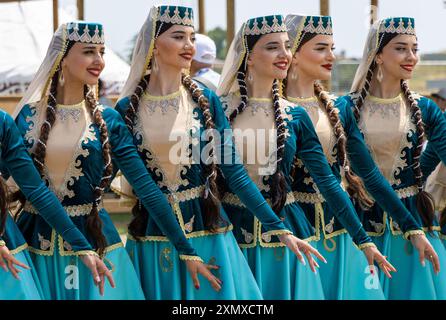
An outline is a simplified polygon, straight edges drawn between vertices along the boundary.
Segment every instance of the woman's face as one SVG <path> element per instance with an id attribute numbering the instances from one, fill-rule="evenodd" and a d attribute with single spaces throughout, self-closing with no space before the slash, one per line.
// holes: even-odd
<path id="1" fill-rule="evenodd" d="M 383 51 L 376 56 L 376 63 L 382 68 L 383 78 L 393 78 L 399 80 L 406 80 L 412 78 L 413 70 L 419 60 L 419 58 L 417 54 L 418 50 L 417 38 L 413 35 L 398 35 L 391 40 L 382 50 Z"/>
<path id="2" fill-rule="evenodd" d="M 330 35 L 316 35 L 300 47 L 293 57 L 292 66 L 289 73 L 294 72 L 299 76 L 304 76 L 313 80 L 329 80 L 331 77 L 331 73 L 334 62 L 336 58 L 334 54 L 334 46 L 333 37 Z"/>
<path id="3" fill-rule="evenodd" d="M 105 50 L 105 46 L 102 44 L 89 44 L 76 42 L 71 48 L 61 63 L 64 79 L 68 83 L 74 81 L 89 85 L 96 85 L 100 75 L 105 66 L 105 63 L 103 57 Z"/>
<path id="4" fill-rule="evenodd" d="M 285 79 L 291 60 L 290 41 L 286 32 L 281 32 L 279 33 L 272 33 L 261 36 L 255 44 L 248 57 L 248 73 L 251 72 L 254 79 L 257 77 L 275 79 Z"/>
<path id="5" fill-rule="evenodd" d="M 173 25 L 159 36 L 155 41 L 154 54 L 157 63 L 161 69 L 165 66 L 168 66 L 179 69 L 189 69 L 191 64 L 192 59 L 195 53 L 195 49 L 194 45 L 195 39 L 195 35 L 194 28 L 189 26 Z"/>

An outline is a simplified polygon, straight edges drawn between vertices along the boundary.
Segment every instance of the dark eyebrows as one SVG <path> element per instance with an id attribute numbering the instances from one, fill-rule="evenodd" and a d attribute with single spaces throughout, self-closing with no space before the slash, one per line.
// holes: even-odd
<path id="1" fill-rule="evenodd" d="M 399 45 L 404 45 L 406 46 L 411 45 L 409 43 L 405 42 L 397 42 L 394 44 Z M 413 46 L 418 46 L 418 43 L 414 43 Z"/>
<path id="2" fill-rule="evenodd" d="M 317 43 L 315 44 L 316 46 L 319 45 L 327 47 L 330 45 L 327 43 Z"/>

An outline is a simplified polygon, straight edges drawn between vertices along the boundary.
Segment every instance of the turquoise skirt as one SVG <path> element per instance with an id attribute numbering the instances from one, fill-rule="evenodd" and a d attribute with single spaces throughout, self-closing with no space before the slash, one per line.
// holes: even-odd
<path id="1" fill-rule="evenodd" d="M 23 272 L 19 273 L 20 281 L 13 277 L 10 271 L 7 272 L 0 268 L 0 300 L 40 300 L 44 297 L 40 282 L 29 253 L 28 250 L 23 250 L 13 255 L 16 259 L 30 267 L 32 269 L 28 270 L 17 266 L 15 267 Z"/>
<path id="2" fill-rule="evenodd" d="M 256 247 L 242 249 L 254 275 L 264 298 L 268 300 L 324 300 L 324 295 L 320 275 L 312 272 L 308 264 L 305 266 L 300 263 L 295 255 L 287 247 L 268 248 L 257 246 Z"/>
<path id="3" fill-rule="evenodd" d="M 405 240 L 401 235 L 393 236 L 387 226 L 383 236 L 377 237 L 372 237 L 380 250 L 394 266 L 398 271 L 392 274 L 392 279 L 388 279 L 381 274 L 381 281 L 384 292 L 387 299 L 398 300 L 407 300 L 411 299 L 418 300 L 427 300 L 446 299 L 446 250 L 436 231 L 433 235 L 425 234 L 437 253 L 440 261 L 440 271 L 438 275 L 435 275 L 432 265 L 429 260 L 425 260 L 425 268 L 420 264 L 418 252 L 413 247 L 410 241 Z"/>
<path id="4" fill-rule="evenodd" d="M 104 290 L 104 296 L 99 295 L 99 287 L 95 286 L 92 275 L 89 270 L 77 256 L 60 256 L 57 242 L 54 248 L 54 254 L 51 256 L 40 255 L 31 253 L 32 258 L 41 282 L 45 299 L 52 300 L 143 300 L 144 296 L 134 269 L 132 264 L 124 247 L 119 247 L 106 253 L 104 261 L 107 266 L 112 272 L 116 287 L 112 288 L 107 279 Z"/>
<path id="5" fill-rule="evenodd" d="M 335 300 L 381 300 L 385 299 L 378 275 L 371 275 L 367 260 L 363 252 L 356 247 L 348 234 L 344 233 L 330 239 L 325 239 L 317 241 L 316 249 L 326 258 L 327 264 L 323 263 L 319 263 L 323 288 L 326 299 Z M 378 271 L 377 266 L 374 270 Z"/>
<path id="6" fill-rule="evenodd" d="M 188 239 L 205 263 L 219 265 L 220 269 L 211 271 L 223 282 L 220 292 L 216 292 L 205 278 L 199 274 L 200 288 L 196 289 L 183 261 L 179 260 L 178 253 L 170 242 L 158 241 L 141 241 L 127 240 L 126 248 L 133 262 L 144 292 L 147 299 L 152 300 L 156 299 L 171 300 L 185 299 L 190 300 L 221 300 L 225 299 L 238 300 L 263 299 L 260 291 L 245 259 L 237 244 L 232 232 L 228 232 Z"/>

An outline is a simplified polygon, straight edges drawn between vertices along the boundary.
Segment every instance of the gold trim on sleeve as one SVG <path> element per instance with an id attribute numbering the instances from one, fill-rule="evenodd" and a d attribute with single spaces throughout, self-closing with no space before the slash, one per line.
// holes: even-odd
<path id="1" fill-rule="evenodd" d="M 185 261 L 199 261 L 203 263 L 203 261 L 199 256 L 195 256 L 185 255 L 180 254 L 179 256 L 180 260 Z"/>

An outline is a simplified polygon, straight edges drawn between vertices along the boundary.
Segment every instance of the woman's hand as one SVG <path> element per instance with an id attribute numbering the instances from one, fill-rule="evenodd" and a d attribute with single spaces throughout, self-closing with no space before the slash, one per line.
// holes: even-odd
<path id="1" fill-rule="evenodd" d="M 316 274 L 316 267 L 320 267 L 317 263 L 313 258 L 311 254 L 314 254 L 317 258 L 325 263 L 327 263 L 324 257 L 314 248 L 310 244 L 305 241 L 298 238 L 290 234 L 280 235 L 279 236 L 280 241 L 288 247 L 297 257 L 302 264 L 306 265 L 305 261 L 301 253 L 302 251 L 307 258 L 310 265 L 311 270 Z"/>
<path id="2" fill-rule="evenodd" d="M 98 286 L 99 284 L 99 291 L 101 296 L 104 296 L 105 277 L 107 278 L 112 288 L 115 288 L 115 283 L 112 275 L 110 270 L 106 266 L 102 260 L 96 255 L 87 254 L 80 256 L 81 260 L 90 271 L 93 277 L 95 285 Z"/>
<path id="3" fill-rule="evenodd" d="M 198 274 L 200 274 L 206 278 L 209 282 L 215 291 L 219 292 L 221 289 L 222 281 L 213 275 L 210 271 L 212 269 L 219 269 L 219 266 L 207 264 L 197 260 L 185 260 L 186 266 L 192 278 L 195 288 L 198 289 L 200 288 L 200 284 L 198 278 Z"/>
<path id="4" fill-rule="evenodd" d="M 425 258 L 432 262 L 435 274 L 438 274 L 440 270 L 440 264 L 438 256 L 434 249 L 424 234 L 415 234 L 410 236 L 410 240 L 412 244 L 419 254 L 419 260 L 423 267 L 425 266 Z"/>
<path id="5" fill-rule="evenodd" d="M 5 246 L 0 246 L 0 267 L 1 267 L 7 272 L 10 270 L 12 274 L 16 279 L 20 280 L 19 276 L 18 274 L 22 271 L 15 267 L 15 265 L 21 267 L 25 269 L 30 269 L 30 267 L 24 264 L 19 261 L 10 253 L 9 249 Z"/>
<path id="6" fill-rule="evenodd" d="M 362 250 L 367 259 L 368 263 L 370 267 L 370 271 L 373 275 L 374 269 L 373 270 L 374 264 L 374 262 L 376 262 L 380 268 L 385 274 L 388 278 L 392 278 L 390 272 L 394 272 L 398 271 L 393 267 L 393 265 L 388 262 L 385 256 L 382 255 L 380 251 L 375 247 L 377 246 L 371 246 L 363 249 Z"/>

